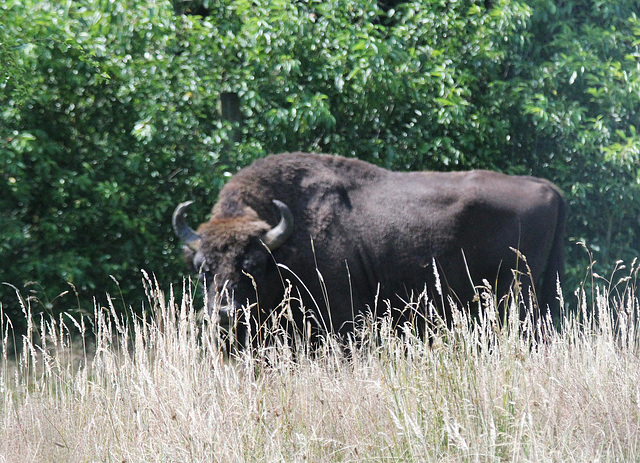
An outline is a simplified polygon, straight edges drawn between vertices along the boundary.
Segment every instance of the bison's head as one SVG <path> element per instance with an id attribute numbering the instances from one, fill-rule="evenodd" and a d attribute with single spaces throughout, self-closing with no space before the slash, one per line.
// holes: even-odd
<path id="1" fill-rule="evenodd" d="M 288 207 L 282 202 L 273 200 L 281 215 L 280 222 L 273 228 L 258 216 L 254 210 L 246 206 L 232 215 L 222 216 L 214 215 L 209 221 L 200 225 L 195 232 L 185 222 L 185 211 L 192 202 L 181 203 L 175 210 L 173 216 L 173 227 L 177 236 L 184 244 L 185 257 L 207 288 L 209 314 L 218 313 L 222 325 L 232 323 L 239 307 L 256 302 L 261 304 L 270 302 L 256 299 L 261 294 L 272 294 L 282 287 L 271 253 L 283 244 L 293 231 L 293 217 Z"/>

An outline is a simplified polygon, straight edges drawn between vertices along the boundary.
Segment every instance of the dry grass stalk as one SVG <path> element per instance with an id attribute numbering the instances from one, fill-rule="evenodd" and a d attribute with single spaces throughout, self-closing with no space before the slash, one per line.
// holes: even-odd
<path id="1" fill-rule="evenodd" d="M 155 283 L 147 281 L 151 317 L 119 317 L 112 306 L 96 306 L 93 319 L 64 316 L 57 319 L 40 318 L 31 323 L 16 359 L 11 359 L 11 328 L 3 317 L 2 363 L 0 370 L 1 417 L 0 462 L 80 462 L 221 461 L 473 461 L 638 461 L 640 457 L 640 366 L 637 325 L 638 302 L 632 287 L 598 290 L 591 312 L 584 307 L 579 317 L 566 317 L 541 345 L 536 343 L 531 318 L 521 321 L 514 303 L 505 323 L 500 323 L 491 295 L 483 296 L 483 316 L 473 320 L 458 310 L 450 327 L 435 320 L 428 343 L 420 340 L 410 327 L 399 337 L 387 320 L 363 323 L 358 342 L 352 344 L 348 360 L 334 341 L 322 346 L 313 357 L 293 353 L 287 345 L 269 345 L 252 354 L 244 352 L 230 359 L 219 346 L 220 328 L 198 316 L 189 295 L 178 302 L 171 291 L 167 299 Z M 25 313 L 31 319 L 29 304 L 25 302 Z"/>

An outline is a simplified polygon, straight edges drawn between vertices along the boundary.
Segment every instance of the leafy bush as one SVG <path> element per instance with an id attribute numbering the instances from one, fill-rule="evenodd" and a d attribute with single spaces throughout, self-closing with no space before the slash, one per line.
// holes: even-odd
<path id="1" fill-rule="evenodd" d="M 638 109 L 640 105 L 640 25 L 633 0 L 603 2 L 532 0 L 381 2 L 359 0 L 297 1 L 206 0 L 197 2 L 80 0 L 72 2 L 6 0 L 0 7 L 0 236 L 1 280 L 22 288 L 27 282 L 48 311 L 90 307 L 89 296 L 122 292 L 124 302 L 138 306 L 140 267 L 156 273 L 164 282 L 177 281 L 183 270 L 170 227 L 171 210 L 180 200 L 195 198 L 194 217 L 204 218 L 225 178 L 259 156 L 284 150 L 314 150 L 354 156 L 394 169 L 463 169 L 478 167 L 550 177 L 565 190 L 570 204 L 569 288 L 574 288 L 586 267 L 575 241 L 586 241 L 605 268 L 619 258 L 630 259 L 638 252 Z M 8 314 L 20 311 L 12 288 L 1 286 L 0 298 Z M 241 112 L 241 117 L 222 117 L 227 97 Z M 71 282 L 80 299 L 56 296 L 68 289 Z M 188 12 L 207 13 L 206 17 L 180 14 Z"/>
<path id="2" fill-rule="evenodd" d="M 545 0 L 531 0 L 532 15 L 528 29 L 528 46 L 520 57 L 509 81 L 511 98 L 507 114 L 514 126 L 510 148 L 520 152 L 514 163 L 526 165 L 535 174 L 552 178 L 565 189 L 570 205 L 568 233 L 572 242 L 582 241 L 595 251 L 595 256 L 608 268 L 617 259 L 630 260 L 637 256 L 639 244 L 637 235 L 640 199 L 638 160 L 640 153 L 640 138 L 636 134 L 640 104 L 640 21 L 636 15 L 637 2 L 622 0 L 601 3 L 584 1 L 556 2 Z M 577 264 L 582 250 L 572 245 L 569 249 L 569 274 L 576 280 L 584 267 Z"/>
<path id="3" fill-rule="evenodd" d="M 10 263 L 3 268 L 1 280 L 20 285 L 27 281 L 38 282 L 36 295 L 47 308 L 53 308 L 50 299 L 68 288 L 68 280 L 82 296 L 118 291 L 109 280 L 109 274 L 118 280 L 125 296 L 140 287 L 140 268 L 150 268 L 167 280 L 178 276 L 174 244 L 171 240 L 170 218 L 174 204 L 188 196 L 199 197 L 202 206 L 199 211 L 203 216 L 208 199 L 205 193 L 220 186 L 226 166 L 211 161 L 220 150 L 221 126 L 216 111 L 216 74 L 208 71 L 205 59 L 216 50 L 197 47 L 201 52 L 195 59 L 183 50 L 214 33 L 175 16 L 169 8 L 138 2 L 92 2 L 37 4 L 22 7 L 19 2 L 10 2 L 2 7 L 13 16 L 5 35 L 23 37 L 9 46 L 18 50 L 13 58 L 14 69 L 3 84 L 2 154 L 0 158 L 2 217 L 1 245 L 3 261 Z M 65 310 L 77 304 L 68 296 L 55 306 Z M 13 300 L 10 290 L 4 286 L 2 302 Z"/>

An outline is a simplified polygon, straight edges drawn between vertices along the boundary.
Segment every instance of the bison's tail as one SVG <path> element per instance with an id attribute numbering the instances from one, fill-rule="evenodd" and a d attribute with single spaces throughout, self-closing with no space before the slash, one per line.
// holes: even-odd
<path id="1" fill-rule="evenodd" d="M 546 268 L 542 277 L 542 285 L 539 292 L 538 302 L 542 314 L 546 314 L 548 308 L 551 314 L 552 319 L 557 323 L 560 319 L 562 314 L 562 307 L 560 307 L 560 303 L 557 286 L 557 280 L 563 281 L 564 271 L 564 240 L 566 213 L 566 202 L 562 193 L 557 189 L 558 205 L 558 209 L 556 227 L 551 250 Z"/>

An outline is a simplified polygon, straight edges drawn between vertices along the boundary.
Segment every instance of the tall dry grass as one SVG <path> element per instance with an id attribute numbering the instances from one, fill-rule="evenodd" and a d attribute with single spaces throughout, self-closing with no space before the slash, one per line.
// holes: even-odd
<path id="1" fill-rule="evenodd" d="M 285 345 L 266 346 L 251 355 L 245 352 L 229 358 L 220 348 L 218 326 L 199 317 L 189 296 L 177 301 L 170 291 L 167 296 L 154 284 L 148 282 L 152 316 L 123 318 L 110 306 L 96 306 L 94 317 L 32 317 L 28 300 L 23 302 L 30 324 L 16 359 L 12 359 L 12 329 L 3 316 L 2 364 L 0 370 L 0 462 L 104 462 L 381 461 L 536 461 L 640 461 L 640 359 L 638 349 L 638 299 L 628 281 L 614 287 L 604 285 L 595 290 L 592 305 L 584 292 L 578 292 L 579 314 L 563 318 L 560 328 L 539 345 L 531 335 L 531 319 L 521 322 L 513 309 L 505 324 L 499 324 L 492 297 L 483 297 L 484 315 L 473 321 L 458 311 L 451 326 L 436 322 L 430 342 L 424 343 L 409 330 L 399 337 L 384 319 L 375 326 L 365 323 L 358 345 L 352 344 L 348 358 L 340 353 L 341 346 L 330 341 L 313 356 L 293 352 Z"/>

